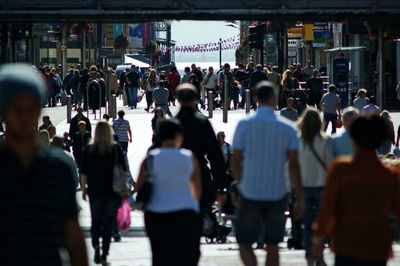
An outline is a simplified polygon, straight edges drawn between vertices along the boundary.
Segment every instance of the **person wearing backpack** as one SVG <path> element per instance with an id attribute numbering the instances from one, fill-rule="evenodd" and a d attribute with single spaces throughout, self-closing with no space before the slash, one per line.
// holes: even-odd
<path id="1" fill-rule="evenodd" d="M 306 257 L 308 265 L 326 265 L 323 258 L 318 261 L 314 261 L 311 257 L 311 251 L 312 245 L 311 241 L 312 233 L 312 224 L 316 218 L 322 194 L 325 184 L 325 173 L 327 164 L 334 158 L 333 153 L 333 144 L 330 138 L 322 134 L 322 121 L 320 111 L 313 107 L 306 110 L 303 114 L 298 124 L 300 132 L 300 141 L 301 145 L 299 153 L 299 158 L 303 187 L 304 191 L 305 207 L 303 218 L 304 230 L 304 247 L 306 251 Z"/>

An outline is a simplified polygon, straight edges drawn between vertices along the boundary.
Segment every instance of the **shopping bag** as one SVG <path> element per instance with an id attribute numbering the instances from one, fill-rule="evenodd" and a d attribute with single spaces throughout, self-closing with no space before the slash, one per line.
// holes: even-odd
<path id="1" fill-rule="evenodd" d="M 131 211 L 131 207 L 129 201 L 124 199 L 117 213 L 117 218 L 118 230 L 124 232 L 126 232 L 130 230 L 131 221 L 131 217 L 130 215 Z"/>

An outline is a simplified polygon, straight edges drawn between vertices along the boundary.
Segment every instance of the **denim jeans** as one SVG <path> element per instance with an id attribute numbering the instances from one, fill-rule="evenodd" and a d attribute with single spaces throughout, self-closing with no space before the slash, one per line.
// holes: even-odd
<path id="1" fill-rule="evenodd" d="M 304 229 L 303 227 L 304 232 L 303 237 L 304 243 L 304 247 L 306 251 L 306 258 L 310 256 L 310 253 L 312 246 L 311 240 L 312 236 L 312 224 L 315 220 L 318 212 L 319 206 L 323 191 L 323 187 L 306 187 L 304 189 L 305 207 L 303 217 Z"/>
<path id="2" fill-rule="evenodd" d="M 131 107 L 135 107 L 136 109 L 137 105 L 137 99 L 138 87 L 129 87 L 129 100 L 130 98 L 129 106 Z"/>
<path id="3" fill-rule="evenodd" d="M 120 200 L 116 197 L 100 197 L 90 198 L 89 196 L 91 215 L 92 219 L 91 228 L 92 246 L 95 248 L 100 246 L 100 236 L 102 239 L 102 256 L 108 256 L 112 236 L 113 222 L 117 214 L 118 209 L 120 205 Z"/>

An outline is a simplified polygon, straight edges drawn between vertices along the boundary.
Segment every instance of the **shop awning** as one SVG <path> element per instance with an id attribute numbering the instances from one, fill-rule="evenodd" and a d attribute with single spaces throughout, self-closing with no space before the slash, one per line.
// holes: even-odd
<path id="1" fill-rule="evenodd" d="M 325 52 L 330 52 L 328 53 L 335 52 L 352 52 L 361 50 L 366 48 L 366 46 L 356 46 L 352 47 L 338 47 L 330 49 L 325 50 Z"/>
<path id="2" fill-rule="evenodd" d="M 125 55 L 124 58 L 124 64 L 128 64 L 138 66 L 140 68 L 149 68 L 150 66 L 150 65 L 146 63 L 131 57 L 132 56 Z"/>

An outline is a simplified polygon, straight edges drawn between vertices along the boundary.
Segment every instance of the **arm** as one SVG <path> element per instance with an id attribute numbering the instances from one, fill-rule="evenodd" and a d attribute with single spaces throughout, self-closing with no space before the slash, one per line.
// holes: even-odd
<path id="1" fill-rule="evenodd" d="M 320 108 L 320 110 L 323 110 L 324 104 L 324 98 L 322 98 L 319 104 Z"/>
<path id="2" fill-rule="evenodd" d="M 190 180 L 190 188 L 193 198 L 197 199 L 195 200 L 200 200 L 202 191 L 201 176 L 201 174 L 199 164 L 197 159 L 196 159 L 194 155 L 192 158 L 194 167 L 194 170 Z"/>
<path id="3" fill-rule="evenodd" d="M 128 128 L 129 142 L 132 143 L 132 133 L 130 125 L 129 124 Z"/>
<path id="4" fill-rule="evenodd" d="M 235 179 L 239 183 L 241 182 L 242 176 L 243 158 L 243 152 L 240 150 L 234 149 L 232 154 L 231 157 L 231 166 L 232 174 Z"/>
<path id="5" fill-rule="evenodd" d="M 81 183 L 82 193 L 82 198 L 85 202 L 86 201 L 87 191 L 87 177 L 86 175 L 81 173 L 80 176 Z"/>
<path id="6" fill-rule="evenodd" d="M 69 254 L 71 266 L 87 266 L 88 264 L 87 254 L 86 247 L 83 234 L 79 225 L 78 219 L 76 218 L 67 220 L 64 226 L 65 246 Z"/>
<path id="7" fill-rule="evenodd" d="M 304 201 L 302 184 L 300 171 L 300 167 L 298 159 L 298 151 L 296 150 L 288 150 L 287 154 L 288 162 L 289 173 L 291 184 L 295 194 L 295 198 L 294 213 L 297 218 L 301 217 L 304 206 Z"/>
<path id="8" fill-rule="evenodd" d="M 134 185 L 134 192 L 135 192 L 139 191 L 145 180 L 145 175 L 147 163 L 147 157 L 142 163 L 140 167 L 137 179 L 135 184 Z"/>

